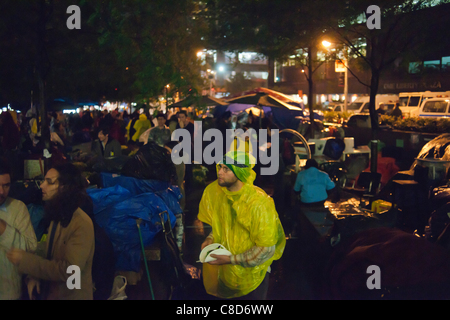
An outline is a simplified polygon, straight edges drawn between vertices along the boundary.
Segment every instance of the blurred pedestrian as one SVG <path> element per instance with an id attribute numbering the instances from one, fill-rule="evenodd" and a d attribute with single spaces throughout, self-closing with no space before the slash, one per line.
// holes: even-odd
<path id="1" fill-rule="evenodd" d="M 93 300 L 92 267 L 95 244 L 93 223 L 91 219 L 80 207 L 83 200 L 87 181 L 75 165 L 68 163 L 53 168 L 48 171 L 41 186 L 42 194 L 42 199 L 45 203 L 45 212 L 44 221 L 49 221 L 49 233 L 45 245 L 45 251 L 42 256 L 16 248 L 9 250 L 7 254 L 8 259 L 15 265 L 20 273 L 28 275 L 28 291 L 30 299 L 34 298 L 33 293 L 35 288 L 43 300 Z M 73 266 L 75 273 L 79 272 L 79 279 L 74 281 L 80 285 L 77 289 L 70 289 L 68 285 L 68 279 L 73 273 L 69 267 Z"/>
<path id="2" fill-rule="evenodd" d="M 188 130 L 191 136 L 191 140 L 193 141 L 194 133 L 195 128 L 192 122 L 190 122 L 187 115 L 187 112 L 184 110 L 177 112 L 178 121 L 178 125 L 177 123 L 176 129 L 184 129 Z"/>
<path id="3" fill-rule="evenodd" d="M 130 119 L 126 128 L 126 135 L 127 143 L 131 142 L 135 142 L 132 139 L 132 138 L 136 132 L 136 130 L 134 127 L 134 126 L 136 122 L 139 118 L 139 114 L 138 111 L 135 111 L 131 114 Z"/>
<path id="4" fill-rule="evenodd" d="M 398 119 L 399 117 L 401 120 L 402 116 L 402 112 L 399 106 L 399 103 L 397 102 L 396 101 L 394 109 L 391 111 L 390 115 Z"/>
<path id="5" fill-rule="evenodd" d="M 178 123 L 178 118 L 177 114 L 173 114 L 169 119 L 169 121 L 168 126 L 171 131 L 171 134 L 175 129 L 176 131 L 176 129 L 179 124 Z"/>
<path id="6" fill-rule="evenodd" d="M 383 102 L 382 102 L 378 104 L 380 105 L 379 106 L 377 110 L 376 108 L 376 112 L 378 116 L 386 114 L 385 106 Z"/>
<path id="7" fill-rule="evenodd" d="M 17 300 L 21 298 L 22 276 L 12 263 L 7 258 L 6 252 L 12 248 L 16 248 L 30 252 L 35 252 L 37 245 L 36 235 L 30 220 L 30 216 L 26 205 L 21 201 L 8 197 L 11 185 L 11 171 L 8 164 L 4 159 L 0 159 L 0 300 Z"/>
<path id="8" fill-rule="evenodd" d="M 159 146 L 164 147 L 167 143 L 171 141 L 171 133 L 169 128 L 165 125 L 166 120 L 166 116 L 164 113 L 160 113 L 156 116 L 158 125 L 150 130 L 148 138 L 148 142 L 152 141 L 159 145 Z"/>
<path id="9" fill-rule="evenodd" d="M 194 136 L 195 128 L 193 123 L 189 121 L 187 112 L 184 110 L 182 110 L 177 113 L 178 120 L 178 124 L 176 125 L 176 129 L 185 129 L 189 132 L 191 139 L 191 146 L 189 150 L 187 150 L 187 154 L 182 156 L 190 157 L 193 162 L 193 148 Z M 188 194 L 192 191 L 192 189 L 194 182 L 193 167 L 192 163 L 186 163 L 185 168 L 185 189 Z"/>
<path id="10" fill-rule="evenodd" d="M 139 118 L 135 123 L 133 127 L 136 130 L 133 136 L 132 135 L 132 140 L 136 142 L 139 142 L 139 137 L 146 131 L 150 128 L 152 127 L 151 123 L 147 116 L 146 117 L 145 113 L 143 113 L 139 115 Z"/>
<path id="11" fill-rule="evenodd" d="M 19 173 L 20 170 L 18 165 L 19 161 L 18 151 L 20 143 L 20 134 L 19 129 L 17 125 L 14 121 L 13 117 L 10 112 L 7 111 L 0 114 L 0 131 L 1 147 L 3 154 L 7 159 L 9 164 L 12 171 L 12 179 L 18 179 L 20 174 Z"/>

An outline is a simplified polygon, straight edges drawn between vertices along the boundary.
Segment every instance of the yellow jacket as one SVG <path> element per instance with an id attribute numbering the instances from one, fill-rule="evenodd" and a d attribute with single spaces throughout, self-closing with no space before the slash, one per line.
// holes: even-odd
<path id="1" fill-rule="evenodd" d="M 238 192 L 230 192 L 224 187 L 219 186 L 217 180 L 206 187 L 200 203 L 198 219 L 212 226 L 214 242 L 222 244 L 234 255 L 242 253 L 255 246 L 268 247 L 275 245 L 275 253 L 273 257 L 261 265 L 250 268 L 246 268 L 242 266 L 229 264 L 220 266 L 203 263 L 203 275 L 205 288 L 209 294 L 222 298 L 232 298 L 245 295 L 256 289 L 262 282 L 272 261 L 280 258 L 284 250 L 286 241 L 284 231 L 275 208 L 273 200 L 261 189 L 253 185 L 254 175 Z"/>
<path id="2" fill-rule="evenodd" d="M 134 128 L 136 131 L 132 138 L 133 141 L 138 141 L 141 134 L 151 127 L 151 124 L 145 114 L 140 114 L 139 118 L 140 119 L 136 121 L 134 125 Z"/>

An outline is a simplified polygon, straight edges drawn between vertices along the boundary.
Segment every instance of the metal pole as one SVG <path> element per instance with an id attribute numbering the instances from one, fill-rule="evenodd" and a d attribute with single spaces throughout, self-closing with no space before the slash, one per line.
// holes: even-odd
<path id="1" fill-rule="evenodd" d="M 346 65 L 345 68 L 345 72 L 344 89 L 344 112 L 348 111 L 347 110 L 348 102 L 348 65 Z M 348 64 L 348 60 L 346 60 L 346 64 Z"/>
<path id="2" fill-rule="evenodd" d="M 371 140 L 371 145 L 370 164 L 371 164 L 370 167 L 371 173 L 376 173 L 377 171 L 377 166 L 378 148 L 378 140 Z"/>

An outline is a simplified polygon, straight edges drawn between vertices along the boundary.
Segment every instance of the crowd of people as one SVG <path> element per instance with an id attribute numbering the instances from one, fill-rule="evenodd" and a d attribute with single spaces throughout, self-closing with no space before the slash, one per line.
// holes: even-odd
<path id="1" fill-rule="evenodd" d="M 95 220 L 90 214 L 88 197 L 86 191 L 89 181 L 84 177 L 80 168 L 73 164 L 75 149 L 82 144 L 91 144 L 89 157 L 112 158 L 120 156 L 128 149 L 138 148 L 152 141 L 158 146 L 170 149 L 178 142 L 171 141 L 171 133 L 178 128 L 186 129 L 193 137 L 196 129 L 189 114 L 183 110 L 176 113 L 157 113 L 154 118 L 147 112 L 135 112 L 130 115 L 125 111 L 85 111 L 81 114 L 64 114 L 60 111 L 47 114 L 48 128 L 43 128 L 41 118 L 31 110 L 25 114 L 7 111 L 0 114 L 0 248 L 0 299 L 93 299 L 93 269 L 94 249 L 97 239 L 94 235 Z M 49 167 L 40 186 L 45 214 L 43 220 L 47 231 L 44 238 L 38 239 L 32 225 L 24 203 L 8 196 L 13 182 L 21 178 L 21 173 L 17 165 L 25 158 L 34 155 L 42 158 L 47 152 L 51 155 Z M 259 286 L 259 279 L 265 279 L 262 292 L 256 291 L 258 299 L 267 295 L 267 269 L 271 261 L 280 257 L 284 246 L 280 241 L 284 236 L 272 200 L 264 196 L 270 209 L 267 213 L 273 221 L 266 226 L 275 232 L 273 239 L 266 243 L 262 239 L 254 243 L 255 248 L 236 256 L 232 263 L 249 269 L 248 276 L 253 277 L 255 272 L 259 272 L 261 277 L 255 278 L 253 284 L 245 292 L 245 296 Z M 259 129 L 258 119 L 251 114 L 240 120 L 227 111 L 216 118 L 208 116 L 203 119 L 206 128 L 214 127 L 227 134 L 226 129 Z M 254 197 L 261 196 L 258 187 L 251 187 L 256 176 L 253 170 L 254 165 L 236 166 L 224 162 L 235 176 L 233 191 L 242 191 L 246 197 L 249 191 Z M 192 180 L 192 165 L 184 165 L 178 182 L 190 191 Z M 72 284 L 81 286 L 84 290 L 71 290 L 68 285 L 71 266 L 78 266 L 80 279 Z M 245 257 L 254 253 L 259 244 L 266 251 L 251 263 L 245 262 Z M 223 172 L 218 169 L 219 185 L 225 196 L 230 188 L 225 182 L 221 182 Z M 243 208 L 245 212 L 264 210 L 259 206 L 254 208 L 250 207 Z M 255 229 L 247 236 L 252 240 L 259 231 Z M 209 213 L 202 211 L 202 216 L 207 222 Z M 238 192 L 232 197 L 236 202 L 240 196 Z M 251 171 L 253 179 L 247 179 Z M 244 291 L 231 296 L 240 296 Z M 267 118 L 262 123 L 267 126 Z M 49 141 L 46 145 L 46 134 Z M 232 297 L 224 294 L 224 298 Z"/>

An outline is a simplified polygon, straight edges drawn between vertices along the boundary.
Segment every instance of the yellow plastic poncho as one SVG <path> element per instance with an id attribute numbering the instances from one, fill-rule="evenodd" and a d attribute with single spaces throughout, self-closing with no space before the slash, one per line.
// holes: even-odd
<path id="1" fill-rule="evenodd" d="M 140 114 L 139 116 L 139 120 L 136 121 L 134 125 L 134 128 L 136 131 L 132 138 L 133 141 L 139 141 L 139 139 L 140 135 L 144 133 L 145 131 L 151 127 L 151 123 L 150 121 L 145 114 Z"/>
<path id="2" fill-rule="evenodd" d="M 249 165 L 245 167 L 239 167 L 231 165 L 234 173 L 244 184 L 240 191 L 230 192 L 227 188 L 219 186 L 217 180 L 206 187 L 200 203 L 198 216 L 199 220 L 212 226 L 214 242 L 222 244 L 234 255 L 242 253 L 255 246 L 268 247 L 275 245 L 275 253 L 273 257 L 261 265 L 250 268 L 230 264 L 217 266 L 218 265 L 203 264 L 203 276 L 205 288 L 209 294 L 222 298 L 232 298 L 246 295 L 254 290 L 261 284 L 272 261 L 281 258 L 286 242 L 284 231 L 275 208 L 273 200 L 261 189 L 253 185 L 256 174 L 252 169 L 254 165 Z M 231 152 L 226 155 L 236 158 L 237 153 Z"/>

